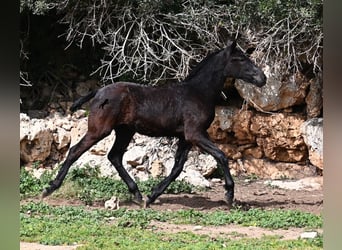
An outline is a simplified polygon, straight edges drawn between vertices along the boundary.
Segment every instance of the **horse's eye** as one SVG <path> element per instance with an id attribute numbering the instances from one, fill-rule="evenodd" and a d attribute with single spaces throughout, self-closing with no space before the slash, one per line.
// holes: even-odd
<path id="1" fill-rule="evenodd" d="M 251 47 L 247 49 L 246 52 L 247 55 L 251 55 L 255 50 L 256 48 L 255 47 Z"/>

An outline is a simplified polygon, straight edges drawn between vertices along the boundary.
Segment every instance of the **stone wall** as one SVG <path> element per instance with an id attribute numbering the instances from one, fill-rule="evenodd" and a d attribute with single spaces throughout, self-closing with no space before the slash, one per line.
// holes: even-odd
<path id="1" fill-rule="evenodd" d="M 277 179 L 282 178 L 292 178 L 296 179 L 316 175 L 316 167 L 323 168 L 323 161 L 321 149 L 322 139 L 322 118 L 315 118 L 305 122 L 302 116 L 291 114 L 278 114 L 268 115 L 226 107 L 217 107 L 215 120 L 208 131 L 211 137 L 229 158 L 230 167 L 233 175 L 255 175 L 261 178 Z M 55 168 L 63 161 L 69 148 L 80 140 L 87 129 L 87 117 L 82 109 L 71 115 L 65 116 L 55 113 L 44 119 L 30 119 L 26 114 L 20 114 L 20 156 L 22 165 L 27 166 L 38 165 L 40 170 Z M 169 174 L 173 165 L 177 139 L 163 138 L 152 138 L 136 134 L 128 148 L 123 160 L 125 167 L 133 178 L 145 180 L 151 176 L 156 177 L 161 177 Z M 179 178 L 186 180 L 197 186 L 211 186 L 206 178 L 212 177 L 218 168 L 216 162 L 211 155 L 200 152 L 197 148 L 193 148 L 190 153 L 183 172 Z M 73 167 L 83 166 L 87 164 L 100 167 L 102 174 L 119 178 L 116 171 L 107 159 L 106 154 L 112 146 L 115 139 L 114 131 L 110 136 L 99 142 L 77 160 Z"/>

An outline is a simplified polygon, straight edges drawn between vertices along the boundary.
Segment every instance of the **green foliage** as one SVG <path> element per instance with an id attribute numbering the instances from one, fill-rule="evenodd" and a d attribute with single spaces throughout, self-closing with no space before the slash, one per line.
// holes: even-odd
<path id="1" fill-rule="evenodd" d="M 44 171 L 42 175 L 41 175 L 39 179 L 34 176 L 31 171 L 26 170 L 24 167 L 21 167 L 20 172 L 20 182 L 19 186 L 20 196 L 23 198 L 37 195 L 42 191 L 44 187 L 48 185 L 49 181 L 53 178 L 53 176 L 55 173 L 55 171 Z"/>
<path id="2" fill-rule="evenodd" d="M 130 196 L 127 186 L 121 181 L 113 179 L 109 177 L 100 176 L 100 172 L 99 167 L 90 167 L 88 164 L 83 167 L 78 167 L 71 170 L 69 175 L 66 179 L 64 185 L 68 186 L 65 190 L 62 186 L 60 191 L 56 194 L 63 197 L 65 195 L 65 191 L 70 194 L 70 189 L 75 190 L 71 193 L 73 194 L 87 205 L 90 205 L 97 201 L 104 201 L 110 199 L 114 195 L 122 199 L 128 199 Z"/>
<path id="3" fill-rule="evenodd" d="M 40 180 L 36 178 L 23 167 L 21 167 L 20 172 L 20 182 L 19 186 L 20 194 L 28 194 L 35 193 L 39 190 L 40 186 Z"/>
<path id="4" fill-rule="evenodd" d="M 318 228 L 322 227 L 322 217 L 298 211 L 288 210 L 273 210 L 267 211 L 260 209 L 251 209 L 247 211 L 242 211 L 238 209 L 233 209 L 229 215 L 225 213 L 218 213 L 208 214 L 209 218 L 208 219 L 212 224 L 219 225 L 227 223 L 231 223 L 240 224 L 246 226 L 256 226 L 275 229 L 283 228 L 296 227 L 301 227 Z"/>
<path id="5" fill-rule="evenodd" d="M 128 199 L 131 195 L 128 190 L 127 185 L 121 180 L 115 180 L 109 177 L 100 176 L 99 166 L 94 168 L 87 165 L 81 168 L 76 168 L 71 171 L 70 176 L 70 180 L 75 183 L 78 191 L 79 189 L 78 198 L 89 205 L 96 201 L 104 201 L 110 199 L 113 195 L 123 200 Z M 183 181 L 176 180 L 170 184 L 170 186 L 166 189 L 165 193 L 171 193 L 175 194 L 180 193 L 190 193 L 194 191 L 195 187 Z M 138 181 L 137 184 L 140 191 L 144 194 L 149 194 L 154 186 L 158 184 L 162 179 L 155 179 L 151 178 L 146 181 Z"/>
<path id="6" fill-rule="evenodd" d="M 190 232 L 168 233 L 150 229 L 149 224 L 152 220 L 173 223 L 186 223 L 208 225 L 228 225 L 232 223 L 241 224 L 242 218 L 246 215 L 246 211 L 235 210 L 230 213 L 217 211 L 210 214 L 193 210 L 182 210 L 177 212 L 157 211 L 151 209 L 133 210 L 121 209 L 117 210 L 89 209 L 82 207 L 52 206 L 42 203 L 29 202 L 21 205 L 20 214 L 20 239 L 26 241 L 34 241 L 49 245 L 60 244 L 78 244 L 83 245 L 77 249 L 125 249 L 250 249 L 322 249 L 322 235 L 313 240 L 294 240 L 290 241 L 282 240 L 276 237 L 265 237 L 261 239 L 252 239 L 244 238 L 236 241 L 226 237 L 215 237 L 208 235 L 196 235 Z M 263 218 L 278 217 L 283 220 L 292 221 L 291 227 L 299 226 L 294 220 L 302 217 L 307 217 L 314 222 L 322 217 L 299 212 L 283 214 L 280 210 L 269 211 L 259 210 L 248 213 L 245 220 L 257 221 Z M 304 227 L 311 227 L 314 223 L 308 223 Z M 221 219 L 231 216 L 231 220 Z M 321 224 L 316 224 L 321 228 Z"/>
<path id="7" fill-rule="evenodd" d="M 77 198 L 84 202 L 87 205 L 91 205 L 95 202 L 103 202 L 109 199 L 113 196 L 120 198 L 120 200 L 128 200 L 131 196 L 126 184 L 121 180 L 116 180 L 110 177 L 100 175 L 100 171 L 98 166 L 94 167 L 87 165 L 83 167 L 72 168 L 60 189 L 59 189 L 52 195 L 67 198 Z M 36 196 L 44 189 L 53 178 L 53 176 L 57 170 L 43 172 L 39 180 L 33 176 L 31 172 L 22 167 L 20 175 L 20 193 L 22 197 Z M 170 186 L 166 189 L 164 193 L 176 194 L 181 193 L 193 193 L 194 191 L 200 189 L 186 182 L 177 180 L 170 184 Z M 163 179 L 159 178 L 157 179 L 151 178 L 146 181 L 138 181 L 137 183 L 141 192 L 144 194 L 149 194 L 154 186 L 158 184 Z"/>
<path id="8" fill-rule="evenodd" d="M 171 222 L 177 224 L 191 224 L 207 226 L 219 226 L 233 224 L 237 224 L 245 226 L 255 226 L 264 228 L 277 229 L 281 228 L 286 229 L 292 227 L 313 229 L 318 228 L 322 228 L 322 216 L 304 212 L 292 210 L 284 210 L 276 209 L 272 210 L 252 209 L 245 211 L 238 209 L 233 209 L 229 212 L 224 211 L 204 212 L 193 209 L 181 210 L 172 212 L 168 211 L 159 211 L 151 209 L 130 210 L 128 209 L 108 210 L 98 209 L 87 210 L 83 207 L 71 207 L 66 206 L 54 207 L 46 204 L 29 202 L 21 206 L 21 213 L 25 214 L 30 210 L 30 216 L 43 215 L 61 216 L 58 220 L 68 220 L 69 222 L 76 221 L 82 218 L 88 220 L 92 220 L 92 223 L 98 223 L 110 220 L 116 221 L 117 226 L 128 227 L 146 228 L 151 221 Z"/>

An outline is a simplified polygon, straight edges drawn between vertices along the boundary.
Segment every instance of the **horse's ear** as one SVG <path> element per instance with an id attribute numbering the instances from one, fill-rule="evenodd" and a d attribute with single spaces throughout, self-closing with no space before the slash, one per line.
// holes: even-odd
<path id="1" fill-rule="evenodd" d="M 236 48 L 237 44 L 236 40 L 234 40 L 231 46 L 231 49 L 234 50 Z"/>
<path id="2" fill-rule="evenodd" d="M 235 40 L 233 41 L 228 41 L 227 43 L 227 47 L 225 49 L 226 54 L 229 55 L 230 55 L 235 48 L 236 48 L 237 44 Z"/>
<path id="3" fill-rule="evenodd" d="M 235 49 L 236 45 L 237 45 L 236 40 L 230 41 L 230 39 L 227 43 L 227 48 L 230 48 L 231 50 Z"/>

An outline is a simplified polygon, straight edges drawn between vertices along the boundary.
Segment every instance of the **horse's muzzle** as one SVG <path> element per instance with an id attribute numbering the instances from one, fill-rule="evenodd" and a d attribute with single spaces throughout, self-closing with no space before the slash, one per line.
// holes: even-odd
<path id="1" fill-rule="evenodd" d="M 261 87 L 265 85 L 267 81 L 267 78 L 265 74 L 263 72 L 262 74 L 258 74 L 253 77 L 254 78 L 254 82 L 253 82 L 256 86 Z"/>

